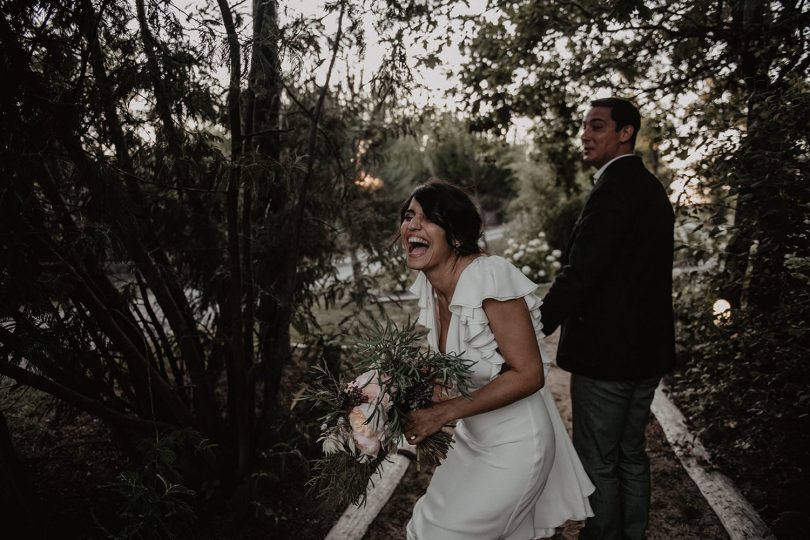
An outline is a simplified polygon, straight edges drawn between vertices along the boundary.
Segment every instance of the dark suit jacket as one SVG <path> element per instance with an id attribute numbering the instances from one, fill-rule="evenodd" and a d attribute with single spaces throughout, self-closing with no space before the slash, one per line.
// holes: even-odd
<path id="1" fill-rule="evenodd" d="M 604 380 L 648 378 L 661 375 L 671 369 L 674 362 L 674 326 L 672 304 L 672 276 L 674 213 L 664 188 L 657 178 L 646 169 L 638 156 L 630 156 L 614 161 L 596 182 L 576 224 L 563 259 L 563 266 L 544 299 L 541 309 L 544 334 L 549 335 L 562 324 L 557 360 L 558 366 L 573 373 Z"/>

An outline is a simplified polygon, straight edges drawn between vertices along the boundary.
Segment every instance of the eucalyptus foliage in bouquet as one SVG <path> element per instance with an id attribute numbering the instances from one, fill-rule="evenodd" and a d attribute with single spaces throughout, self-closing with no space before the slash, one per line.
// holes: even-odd
<path id="1" fill-rule="evenodd" d="M 367 485 L 384 461 L 396 453 L 410 411 L 429 407 L 436 400 L 456 395 L 467 396 L 471 362 L 452 354 L 443 354 L 420 347 L 424 333 L 411 323 L 401 330 L 388 319 L 384 326 L 376 322 L 354 342 L 355 369 L 362 373 L 346 384 L 323 367 L 316 368 L 318 374 L 307 396 L 328 411 L 322 418 L 320 441 L 324 456 L 315 461 L 309 485 L 312 491 L 335 507 L 350 504 L 365 504 Z M 417 464 L 427 461 L 437 463 L 445 458 L 453 440 L 449 432 L 439 431 L 416 445 Z"/>

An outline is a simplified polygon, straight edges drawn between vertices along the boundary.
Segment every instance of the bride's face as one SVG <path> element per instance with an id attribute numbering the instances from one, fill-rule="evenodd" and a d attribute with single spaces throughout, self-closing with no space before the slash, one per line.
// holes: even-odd
<path id="1" fill-rule="evenodd" d="M 443 228 L 429 220 L 424 214 L 421 206 L 414 197 L 410 203 L 400 227 L 400 233 L 406 255 L 406 264 L 410 269 L 426 271 L 447 261 L 455 255 L 447 241 L 446 232 Z"/>

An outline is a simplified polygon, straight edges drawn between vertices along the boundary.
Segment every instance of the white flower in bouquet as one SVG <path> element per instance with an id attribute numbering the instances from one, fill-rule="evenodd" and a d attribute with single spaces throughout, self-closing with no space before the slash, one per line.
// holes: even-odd
<path id="1" fill-rule="evenodd" d="M 550 246 L 549 245 L 547 242 L 543 242 L 540 248 L 543 251 L 548 251 Z"/>
<path id="2" fill-rule="evenodd" d="M 513 256 L 513 260 L 515 260 L 516 261 L 521 259 L 525 254 L 526 253 L 522 250 L 520 250 Z"/>
<path id="3" fill-rule="evenodd" d="M 533 239 L 529 241 L 528 245 L 532 247 L 536 247 L 540 246 L 541 243 L 539 239 Z"/>
<path id="4" fill-rule="evenodd" d="M 322 435 L 318 441 L 322 443 L 322 450 L 325 456 L 349 449 L 353 449 L 354 445 L 350 437 L 348 439 L 340 429 L 336 428 L 332 428 L 330 429 L 322 429 Z"/>
<path id="5" fill-rule="evenodd" d="M 555 249 L 550 253 L 556 258 L 560 258 L 562 254 L 561 250 L 557 249 Z"/>
<path id="6" fill-rule="evenodd" d="M 560 269 L 561 265 L 562 264 L 558 261 L 556 260 L 551 263 L 551 267 L 555 270 L 556 270 Z"/>
<path id="7" fill-rule="evenodd" d="M 543 270 L 539 270 L 537 274 L 539 278 L 540 277 L 544 277 L 548 274 Z"/>
<path id="8" fill-rule="evenodd" d="M 545 261 L 548 262 L 552 262 L 556 260 L 556 258 L 552 255 L 548 255 L 545 257 Z"/>
<path id="9" fill-rule="evenodd" d="M 531 267 L 528 265 L 524 265 L 521 269 L 522 273 L 526 274 L 524 275 L 529 275 L 531 272 Z"/>
<path id="10" fill-rule="evenodd" d="M 538 238 L 543 239 L 545 239 L 546 235 L 546 233 L 542 231 L 538 233 Z"/>
<path id="11" fill-rule="evenodd" d="M 513 248 L 516 246 L 517 246 L 517 242 L 513 239 L 511 238 L 507 240 L 507 245 Z"/>

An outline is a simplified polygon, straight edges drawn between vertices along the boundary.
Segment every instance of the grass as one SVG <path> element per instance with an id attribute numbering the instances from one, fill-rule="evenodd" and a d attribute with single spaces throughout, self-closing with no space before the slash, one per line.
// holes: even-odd
<path id="1" fill-rule="evenodd" d="M 390 318 L 399 328 L 407 324 L 418 316 L 418 307 L 416 299 L 392 302 L 381 302 L 375 305 L 370 305 L 366 309 L 359 311 L 349 303 L 340 306 L 328 307 L 321 305 L 313 307 L 313 315 L 320 328 L 319 333 L 325 335 L 331 335 L 339 337 L 346 337 L 355 327 L 364 326 L 369 323 L 371 319 Z M 305 337 L 296 327 L 290 326 L 291 338 L 294 343 L 299 343 L 305 341 Z"/>

